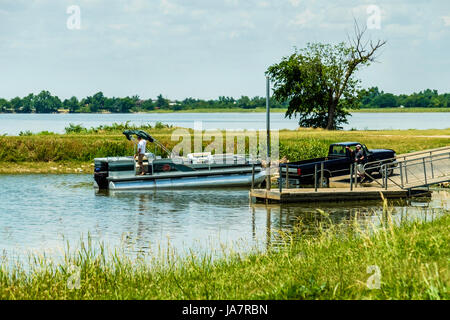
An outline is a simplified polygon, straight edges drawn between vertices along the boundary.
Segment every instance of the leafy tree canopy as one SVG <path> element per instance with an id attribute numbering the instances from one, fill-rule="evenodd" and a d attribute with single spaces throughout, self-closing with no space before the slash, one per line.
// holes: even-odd
<path id="1" fill-rule="evenodd" d="M 49 91 L 42 91 L 35 97 L 34 102 L 34 106 L 37 114 L 38 113 L 50 113 L 57 112 L 59 108 L 63 107 L 62 106 L 62 103 L 60 99 L 56 96 L 52 96 Z"/>
<path id="2" fill-rule="evenodd" d="M 299 116 L 299 125 L 304 127 L 325 128 L 331 130 L 340 128 L 338 124 L 347 123 L 346 117 L 350 114 L 345 110 L 349 107 L 358 107 L 358 91 L 360 81 L 354 77 L 355 72 L 374 61 L 374 53 L 386 43 L 379 40 L 376 44 L 370 43 L 370 48 L 366 48 L 367 45 L 362 45 L 362 38 L 365 30 L 361 30 L 355 23 L 355 39 L 350 41 L 350 44 L 340 43 L 336 45 L 316 43 L 308 43 L 306 47 L 300 50 L 296 49 L 292 55 L 282 58 L 281 62 L 269 67 L 266 74 L 274 81 L 274 96 L 278 101 L 289 101 L 288 109 L 286 113 L 287 117 Z"/>

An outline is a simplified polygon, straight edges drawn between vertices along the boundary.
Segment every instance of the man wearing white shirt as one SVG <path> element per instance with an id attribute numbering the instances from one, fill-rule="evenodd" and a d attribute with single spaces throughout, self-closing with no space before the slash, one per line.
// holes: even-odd
<path id="1" fill-rule="evenodd" d="M 146 140 L 141 138 L 142 137 L 138 136 L 138 140 L 137 153 L 136 155 L 138 158 L 139 171 L 140 175 L 145 175 L 145 172 L 143 162 L 143 158 L 145 154 L 146 150 Z"/>

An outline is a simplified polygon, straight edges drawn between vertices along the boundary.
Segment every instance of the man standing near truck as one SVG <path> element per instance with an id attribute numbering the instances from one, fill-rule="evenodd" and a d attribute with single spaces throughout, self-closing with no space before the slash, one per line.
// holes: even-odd
<path id="1" fill-rule="evenodd" d="M 360 178 L 360 182 L 363 182 L 365 179 L 365 174 L 364 165 L 367 161 L 365 153 L 360 144 L 359 144 L 355 146 L 356 150 L 354 151 L 350 148 L 347 145 L 346 149 L 348 149 L 350 153 L 350 158 L 354 157 L 355 160 L 354 160 L 357 164 L 356 168 L 358 175 Z"/>
<path id="2" fill-rule="evenodd" d="M 367 162 L 364 150 L 362 149 L 361 145 L 357 144 L 355 148 L 356 148 L 355 155 L 355 161 L 357 164 L 357 170 L 358 174 L 361 179 L 360 182 L 362 183 L 365 179 L 365 175 L 364 164 Z"/>

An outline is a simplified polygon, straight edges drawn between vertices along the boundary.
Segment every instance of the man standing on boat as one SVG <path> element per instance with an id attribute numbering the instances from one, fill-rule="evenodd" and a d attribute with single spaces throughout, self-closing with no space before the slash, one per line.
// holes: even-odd
<path id="1" fill-rule="evenodd" d="M 136 155 L 138 159 L 139 170 L 139 174 L 141 175 L 145 175 L 145 172 L 143 162 L 143 158 L 145 154 L 146 150 L 146 140 L 139 136 L 137 137 L 138 139 L 137 153 Z"/>

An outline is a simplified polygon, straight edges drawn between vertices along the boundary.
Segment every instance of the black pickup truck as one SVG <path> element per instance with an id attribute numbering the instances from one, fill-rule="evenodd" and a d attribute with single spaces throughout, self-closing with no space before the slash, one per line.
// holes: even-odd
<path id="1" fill-rule="evenodd" d="M 296 185 L 309 185 L 314 184 L 314 175 L 316 164 L 318 172 L 317 174 L 318 184 L 324 187 L 329 187 L 329 177 L 341 176 L 350 174 L 350 166 L 354 161 L 354 156 L 347 147 L 355 151 L 355 146 L 360 144 L 367 159 L 366 172 L 372 175 L 375 173 L 383 174 L 380 170 L 380 164 L 391 163 L 389 167 L 388 175 L 392 175 L 393 168 L 396 164 L 395 157 L 395 151 L 390 149 L 373 149 L 369 150 L 365 145 L 357 142 L 342 142 L 331 144 L 329 148 L 328 156 L 326 157 L 307 160 L 280 164 L 281 181 L 284 183 L 286 175 L 286 166 L 288 166 L 289 172 L 288 178 L 290 182 Z M 321 165 L 323 162 L 323 178 L 320 182 L 321 174 Z"/>

